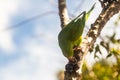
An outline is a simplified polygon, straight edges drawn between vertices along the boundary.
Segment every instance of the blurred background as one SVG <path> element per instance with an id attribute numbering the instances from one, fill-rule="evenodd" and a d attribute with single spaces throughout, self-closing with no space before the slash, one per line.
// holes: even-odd
<path id="1" fill-rule="evenodd" d="M 63 56 L 58 44 L 57 36 L 61 29 L 60 25 L 60 21 L 58 13 L 58 5 L 57 0 L 0 0 L 0 80 L 62 80 L 62 76 L 65 64 L 69 61 Z M 98 71 L 102 67 L 98 67 L 93 71 L 92 72 L 92 65 L 94 65 L 98 63 L 100 65 L 99 61 L 102 63 L 106 63 L 106 56 L 108 56 L 107 60 L 112 61 L 115 65 L 117 61 L 115 55 L 112 55 L 112 51 L 116 50 L 116 49 L 113 50 L 109 49 L 111 50 L 111 54 L 107 54 L 109 53 L 107 49 L 103 46 L 102 48 L 99 44 L 102 40 L 104 45 L 114 39 L 114 40 L 118 41 L 117 46 L 117 48 L 118 49 L 120 49 L 120 45 L 118 45 L 120 37 L 119 19 L 119 14 L 118 14 L 112 18 L 106 25 L 104 29 L 101 34 L 102 35 L 97 41 L 95 46 L 95 50 L 91 53 L 88 53 L 85 60 L 85 66 L 83 70 L 86 71 L 86 76 L 91 75 L 94 77 L 98 75 L 93 75 L 95 72 L 94 71 Z M 97 17 L 98 17 L 101 10 L 101 7 L 98 1 L 99 0 L 67 0 L 67 6 L 70 19 L 72 19 L 83 11 L 88 10 L 89 10 L 92 5 L 96 2 L 96 5 L 94 10 L 92 14 L 87 22 L 85 30 L 83 36 L 85 35 L 89 28 L 91 23 L 93 23 Z M 115 77 L 118 76 L 118 69 L 116 68 L 115 72 Z M 101 78 L 102 76 L 100 78 L 95 80 L 111 80 L 106 78 L 105 79 Z M 116 47 L 116 42 L 114 46 L 114 42 L 109 44 Z M 91 79 L 89 77 L 87 78 L 82 78 L 85 80 Z M 116 80 L 120 80 L 120 78 L 118 79 L 113 79 Z M 120 53 L 119 51 L 116 51 L 116 52 Z M 111 73 L 113 73 L 112 70 Z M 107 37 L 105 36 L 108 35 Z M 111 46 L 106 46 L 109 47 Z M 105 71 L 106 67 L 104 70 Z"/>

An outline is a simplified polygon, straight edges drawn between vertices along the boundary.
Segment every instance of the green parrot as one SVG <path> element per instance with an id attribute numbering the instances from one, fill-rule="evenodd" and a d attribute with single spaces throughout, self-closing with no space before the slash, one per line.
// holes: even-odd
<path id="1" fill-rule="evenodd" d="M 67 59 L 71 59 L 72 58 L 74 54 L 73 49 L 74 46 L 79 46 L 82 41 L 82 35 L 85 25 L 86 22 L 91 12 L 94 8 L 94 4 L 91 9 L 86 13 L 85 11 L 83 12 L 74 19 L 69 23 L 65 26 L 64 27 L 60 32 L 58 36 L 58 39 L 59 45 L 61 49 L 63 54 Z"/>

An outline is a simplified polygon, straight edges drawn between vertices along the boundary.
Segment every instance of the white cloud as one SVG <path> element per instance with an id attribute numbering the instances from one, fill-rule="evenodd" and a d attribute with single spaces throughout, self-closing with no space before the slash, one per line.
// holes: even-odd
<path id="1" fill-rule="evenodd" d="M 57 71 L 63 67 L 64 67 L 64 63 L 59 60 L 61 59 L 58 59 L 62 56 L 59 56 L 58 52 L 56 52 L 56 51 L 53 47 L 48 44 L 45 44 L 44 41 L 42 45 L 39 41 L 40 40 L 37 40 L 33 38 L 26 38 L 23 42 L 23 48 L 22 46 L 23 51 L 21 51 L 25 53 L 25 56 L 22 57 L 16 60 L 15 60 L 9 64 L 1 68 L 0 69 L 0 80 L 49 80 L 47 79 L 51 80 L 55 80 L 55 78 L 56 74 L 55 76 L 56 71 Z"/>
<path id="2" fill-rule="evenodd" d="M 6 66 L 0 69 L 0 80 L 33 80 L 35 79 L 31 79 L 30 75 L 31 76 L 34 75 L 34 71 L 32 70 L 36 69 L 32 63 L 31 62 L 30 64 L 28 59 L 24 57 L 25 58 L 22 58 L 18 60 L 13 62 L 14 63 L 9 64 Z"/>
<path id="3" fill-rule="evenodd" d="M 18 0 L 0 0 L 0 48 L 1 48 L 5 51 L 11 52 L 12 51 L 16 48 L 15 47 L 12 37 L 12 33 L 9 31 L 2 32 L 4 31 L 2 30 L 9 26 L 11 16 L 17 11 L 18 4 Z"/>
<path id="4" fill-rule="evenodd" d="M 54 41 L 51 44 L 51 40 L 54 40 L 54 36 L 50 34 L 48 31 L 44 37 L 44 35 L 37 40 L 35 38 L 28 36 L 28 39 L 27 36 L 21 45 L 22 45 L 21 50 L 23 56 L 18 59 L 16 59 L 10 62 L 6 65 L 2 67 L 0 65 L 0 80 L 55 80 L 55 74 L 57 70 L 61 69 L 61 67 L 64 67 L 64 61 L 62 61 L 59 59 L 63 57 L 61 53 L 57 52 L 56 47 Z M 27 0 L 0 0 L 0 11 L 2 11 L 0 17 L 4 18 L 2 19 L 0 19 L 0 26 L 4 26 L 2 27 L 0 27 L 0 31 L 5 28 L 9 26 L 10 22 L 11 15 L 15 14 L 17 12 L 18 2 L 19 1 L 21 2 L 18 4 L 22 5 L 22 1 L 23 3 L 24 5 L 20 7 L 20 12 L 23 8 L 23 11 L 26 10 L 23 6 L 29 3 L 23 2 Z M 12 34 L 12 33 L 7 31 L 5 32 L 1 32 L 0 35 L 0 48 L 1 48 L 6 51 L 13 51 L 15 46 L 13 41 Z M 43 42 L 41 45 L 40 38 L 44 38 L 45 39 L 41 39 L 46 42 Z M 30 5 L 27 5 L 27 9 L 28 9 L 28 6 Z M 4 9 L 2 8 L 5 7 Z M 27 10 L 26 12 L 27 15 Z M 24 54 L 26 55 L 23 55 Z"/>

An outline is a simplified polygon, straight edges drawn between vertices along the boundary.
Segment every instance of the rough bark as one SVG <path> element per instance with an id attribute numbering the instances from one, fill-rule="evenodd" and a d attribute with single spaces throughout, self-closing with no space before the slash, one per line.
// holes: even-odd
<path id="1" fill-rule="evenodd" d="M 66 0 L 58 0 L 58 3 L 59 13 L 61 24 L 61 28 L 63 28 L 69 21 L 68 12 L 67 11 L 66 4 Z"/>

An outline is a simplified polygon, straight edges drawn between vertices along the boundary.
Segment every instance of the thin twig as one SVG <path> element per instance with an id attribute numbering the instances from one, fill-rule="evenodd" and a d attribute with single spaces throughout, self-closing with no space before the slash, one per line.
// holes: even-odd
<path id="1" fill-rule="evenodd" d="M 55 13 L 56 15 L 56 12 L 54 11 L 47 11 L 49 12 L 45 12 L 41 14 L 36 15 L 30 18 L 24 20 L 19 23 L 16 24 L 12 26 L 6 28 L 0 31 L 2 32 L 10 30 L 12 30 L 21 26 L 28 23 L 29 22 L 33 21 L 40 18 L 41 17 Z"/>

